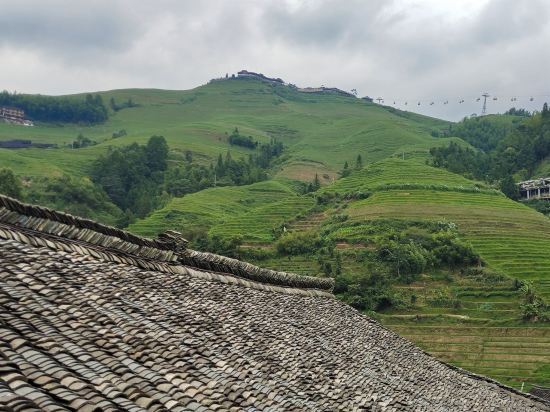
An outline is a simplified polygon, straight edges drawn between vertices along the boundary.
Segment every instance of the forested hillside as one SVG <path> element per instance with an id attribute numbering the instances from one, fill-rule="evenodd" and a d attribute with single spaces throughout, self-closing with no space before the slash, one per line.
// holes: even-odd
<path id="1" fill-rule="evenodd" d="M 332 93 L 303 93 L 285 85 L 246 79 L 216 81 L 189 91 L 129 89 L 57 98 L 5 95 L 12 103 L 19 99 L 30 107 L 62 107 L 67 102 L 98 108 L 105 116 L 94 121 L 46 115 L 30 128 L 0 122 L 0 140 L 21 139 L 58 145 L 50 148 L 0 149 L 0 192 L 128 229 L 134 233 L 151 237 L 169 229 L 180 231 L 197 248 L 248 260 L 265 267 L 304 274 L 330 276 L 336 280 L 335 295 L 415 341 L 437 357 L 512 385 L 550 384 L 550 311 L 550 219 L 514 199 L 516 181 L 545 173 L 550 146 L 548 110 L 533 114 L 514 109 L 505 115 L 479 117 L 451 123 Z"/>

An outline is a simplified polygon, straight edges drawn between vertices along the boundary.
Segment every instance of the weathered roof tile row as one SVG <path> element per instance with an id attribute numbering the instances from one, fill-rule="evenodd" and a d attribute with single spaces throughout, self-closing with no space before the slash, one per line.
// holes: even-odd
<path id="1" fill-rule="evenodd" d="M 0 195 L 0 223 L 17 227 L 21 230 L 12 234 L 19 240 L 26 241 L 24 233 L 38 232 L 52 235 L 53 239 L 44 238 L 47 246 L 53 249 L 59 246 L 78 251 L 82 248 L 97 258 L 103 257 L 101 251 L 105 249 L 115 252 L 113 256 L 124 255 L 127 259 L 140 258 L 156 262 L 179 262 L 185 265 L 212 271 L 228 273 L 262 283 L 294 288 L 316 289 L 331 292 L 334 285 L 333 279 L 327 278 L 300 276 L 293 274 L 260 268 L 254 265 L 214 254 L 194 251 L 186 248 L 187 242 L 178 232 L 168 231 L 159 235 L 157 239 L 142 238 L 121 230 L 67 214 L 22 203 L 14 199 Z M 63 242 L 57 242 L 60 238 L 74 241 L 69 247 Z M 90 249 L 89 245 L 97 246 Z"/>
<path id="2" fill-rule="evenodd" d="M 261 274 L 245 264 L 181 249 L 177 256 L 188 254 L 196 260 L 192 267 L 173 261 L 157 260 L 74 238 L 42 227 L 25 227 L 9 219 L 0 223 L 0 410 L 165 411 L 486 411 L 550 411 L 549 403 L 438 361 L 409 342 L 336 299 L 325 290 L 307 289 L 315 284 L 304 282 L 305 289 L 299 288 L 300 281 L 283 279 L 284 286 L 275 284 L 274 274 L 263 284 Z M 226 267 L 232 267 L 231 273 L 208 272 Z"/>
<path id="3" fill-rule="evenodd" d="M 16 240 L 23 243 L 39 247 L 47 247 L 55 251 L 74 252 L 82 256 L 88 255 L 101 260 L 132 265 L 145 269 L 171 273 L 184 274 L 205 279 L 216 280 L 225 283 L 233 283 L 256 289 L 275 291 L 283 293 L 307 295 L 332 296 L 332 293 L 325 290 L 314 288 L 318 285 L 314 283 L 307 284 L 312 288 L 302 288 L 283 285 L 278 286 L 277 282 L 272 282 L 269 278 L 265 283 L 261 282 L 261 276 L 257 280 L 250 280 L 253 276 L 236 270 L 226 273 L 215 272 L 213 268 L 209 271 L 195 267 L 184 266 L 177 261 L 177 264 L 151 260 L 106 248 L 101 248 L 94 244 L 80 244 L 66 239 L 56 238 L 47 234 L 40 234 L 29 232 L 24 229 L 7 226 L 0 221 L 0 238 Z M 283 272 L 275 272 L 276 276 Z M 296 275 L 289 274 L 289 278 Z M 240 262 L 244 265 L 249 266 L 244 262 Z M 218 269 L 224 269 L 221 265 Z M 245 277 L 239 277 L 239 273 Z"/>
<path id="4" fill-rule="evenodd" d="M 443 364 L 351 308 L 330 297 L 286 294 L 191 276 L 187 274 L 145 270 L 137 266 L 100 260 L 92 256 L 24 244 L 15 240 L 3 239 L 0 248 L 0 360 L 0 394 L 0 407 L 23 407 L 27 410 L 152 410 L 196 411 L 289 410 L 301 411 L 400 410 L 549 410 L 543 403 Z"/>

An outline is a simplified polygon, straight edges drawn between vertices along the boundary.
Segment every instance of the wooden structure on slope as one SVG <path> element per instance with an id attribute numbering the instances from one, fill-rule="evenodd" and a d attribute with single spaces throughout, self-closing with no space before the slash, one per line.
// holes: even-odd
<path id="1" fill-rule="evenodd" d="M 521 182 L 518 184 L 521 197 L 523 200 L 542 199 L 550 200 L 550 177 L 545 177 Z"/>
<path id="2" fill-rule="evenodd" d="M 549 402 L 437 360 L 400 336 L 332 296 L 333 280 L 272 271 L 218 255 L 192 251 L 178 232 L 167 232 L 155 239 L 144 238 L 98 223 L 0 196 L 0 410 L 5 411 L 230 411 L 522 411 L 550 411 Z"/>

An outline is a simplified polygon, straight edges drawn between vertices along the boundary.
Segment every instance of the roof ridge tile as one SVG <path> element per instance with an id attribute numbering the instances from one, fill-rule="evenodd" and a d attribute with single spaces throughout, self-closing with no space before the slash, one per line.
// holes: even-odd
<path id="1" fill-rule="evenodd" d="M 171 230 L 162 233 L 155 239 L 141 237 L 120 229 L 98 223 L 94 221 L 44 207 L 24 203 L 9 197 L 0 195 L 0 223 L 6 224 L 16 230 L 13 234 L 17 240 L 22 241 L 32 233 L 39 233 L 47 235 L 44 240 L 49 248 L 55 248 L 52 237 L 64 239 L 75 242 L 74 249 L 83 253 L 85 244 L 101 247 L 99 251 L 94 248 L 87 248 L 88 253 L 97 258 L 101 258 L 103 249 L 153 261 L 177 263 L 205 270 L 227 273 L 256 282 L 285 287 L 311 289 L 331 292 L 334 285 L 334 279 L 300 275 L 261 268 L 246 262 L 211 253 L 195 251 L 187 248 L 187 241 L 178 232 Z M 67 244 L 61 244 L 60 248 L 67 250 Z"/>

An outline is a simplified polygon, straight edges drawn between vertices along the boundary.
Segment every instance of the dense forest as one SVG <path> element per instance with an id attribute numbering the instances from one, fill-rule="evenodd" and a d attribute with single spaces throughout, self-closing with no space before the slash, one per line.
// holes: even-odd
<path id="1" fill-rule="evenodd" d="M 508 124 L 482 117 L 466 119 L 451 128 L 449 133 L 457 135 L 470 143 L 475 149 L 461 146 L 455 142 L 446 147 L 434 147 L 430 151 L 433 158 L 432 164 L 469 177 L 490 182 L 499 182 L 501 190 L 510 197 L 515 199 L 518 195 L 515 181 L 531 178 L 538 164 L 550 155 L 550 111 L 546 103 L 541 112 L 527 116 L 525 111 L 514 109 L 514 113 L 519 112 L 525 118 L 514 124 Z"/>
<path id="2" fill-rule="evenodd" d="M 26 117 L 35 121 L 65 123 L 89 123 L 87 124 L 102 123 L 108 119 L 108 111 L 100 95 L 93 96 L 89 94 L 83 99 L 37 95 L 20 94 L 4 91 L 0 93 L 0 106 L 12 106 L 24 110 Z"/>

